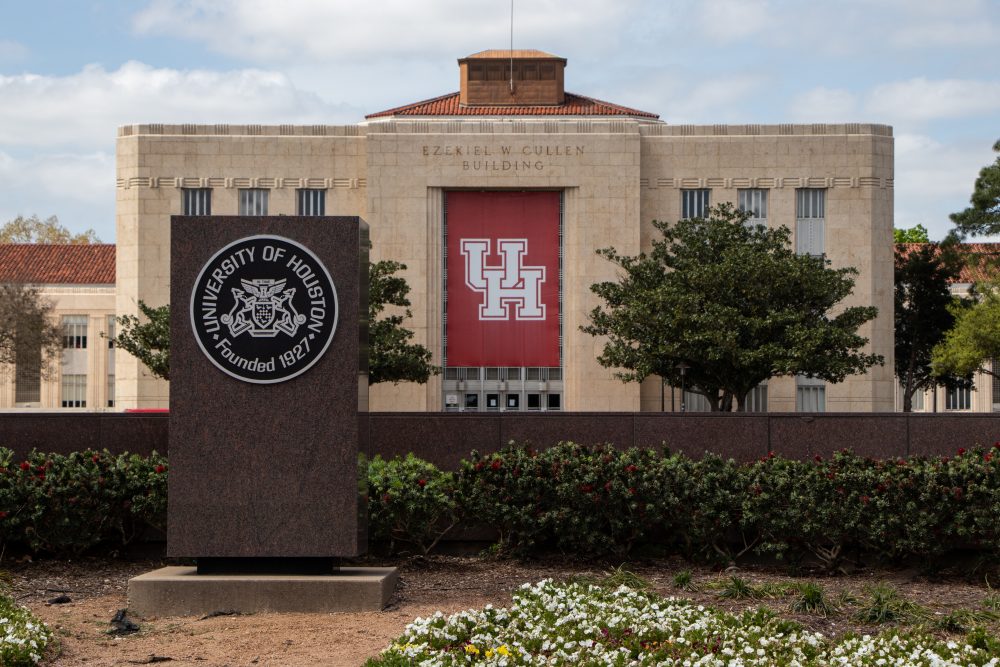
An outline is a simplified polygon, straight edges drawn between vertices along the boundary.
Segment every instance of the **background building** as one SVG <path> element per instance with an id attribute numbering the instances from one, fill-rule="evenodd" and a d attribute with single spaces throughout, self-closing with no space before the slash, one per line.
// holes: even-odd
<path id="1" fill-rule="evenodd" d="M 372 410 L 660 410 L 662 386 L 657 378 L 625 386 L 597 362 L 602 343 L 579 330 L 596 302 L 589 285 L 614 277 L 614 267 L 594 254 L 608 245 L 627 255 L 650 249 L 654 220 L 700 215 L 711 204 L 729 200 L 753 212 L 757 222 L 791 227 L 799 252 L 826 255 L 834 267 L 853 266 L 860 271 L 850 303 L 877 305 L 880 316 L 861 330 L 887 364 L 833 386 L 786 377 L 758 390 L 757 405 L 768 410 L 891 411 L 894 399 L 892 309 L 893 138 L 890 126 L 867 124 L 667 125 L 651 114 L 564 91 L 566 60 L 538 51 L 487 51 L 459 60 L 459 92 L 369 115 L 363 124 L 343 126 L 128 125 L 120 128 L 117 150 L 117 312 L 134 313 L 139 299 L 153 306 L 167 302 L 169 282 L 169 216 L 174 215 L 360 215 L 370 223 L 374 258 L 390 258 L 407 264 L 417 339 L 431 349 L 444 372 L 426 385 L 376 385 L 371 392 Z M 543 274 L 540 310 L 516 311 L 511 300 L 502 314 L 487 315 L 461 290 L 489 291 L 455 277 L 465 266 L 455 254 L 474 258 L 480 251 L 483 282 L 508 258 L 519 263 L 521 277 Z M 136 360 L 125 357 L 118 362 L 117 402 L 120 407 L 167 407 L 167 384 L 151 377 Z M 524 238 L 527 248 L 500 251 L 501 241 Z M 462 245 L 471 238 L 488 245 Z"/>
<path id="2" fill-rule="evenodd" d="M 0 366 L 0 409 L 17 408 L 71 408 L 93 410 L 115 409 L 115 354 L 110 340 L 114 333 L 116 300 L 115 295 L 115 245 L 0 244 L 0 283 L 26 284 L 38 288 L 41 296 L 53 304 L 53 314 L 63 331 L 63 349 L 61 357 L 49 377 L 42 377 L 40 356 L 24 364 Z"/>
<path id="3" fill-rule="evenodd" d="M 1000 359 L 990 359 L 985 366 L 994 374 L 978 372 L 973 377 L 973 387 L 948 389 L 940 387 L 924 392 L 916 392 L 912 398 L 912 412 L 1000 412 Z M 1000 243 L 963 243 L 958 246 L 959 252 L 967 258 L 958 278 L 949 285 L 953 296 L 968 297 L 977 283 L 996 280 L 996 270 L 994 263 L 1000 255 Z M 915 251 L 925 244 L 907 243 L 896 245 L 897 250 L 904 253 Z M 903 411 L 903 388 L 897 382 L 895 407 L 897 411 Z"/>

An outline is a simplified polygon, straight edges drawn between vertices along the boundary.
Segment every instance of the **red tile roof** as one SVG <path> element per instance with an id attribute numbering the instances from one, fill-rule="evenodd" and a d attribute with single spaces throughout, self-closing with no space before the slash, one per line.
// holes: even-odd
<path id="1" fill-rule="evenodd" d="M 957 246 L 960 253 L 966 257 L 966 263 L 962 268 L 960 276 L 955 282 L 964 283 L 974 283 L 998 279 L 997 263 L 1000 263 L 1000 243 L 962 243 Z M 896 244 L 897 249 L 905 255 L 927 245 L 937 245 L 935 244 L 909 243 Z"/>
<path id="2" fill-rule="evenodd" d="M 117 246 L 109 244 L 0 244 L 0 283 L 114 285 L 116 278 L 115 262 Z"/>
<path id="3" fill-rule="evenodd" d="M 393 116 L 564 116 L 620 116 L 659 119 L 658 115 L 587 97 L 565 92 L 565 102 L 560 105 L 532 105 L 462 106 L 459 102 L 460 93 L 456 92 L 419 102 L 367 115 L 368 119 Z"/>
<path id="4" fill-rule="evenodd" d="M 472 54 L 460 60 L 477 59 L 557 59 L 565 61 L 565 59 L 547 52 L 533 49 L 516 49 L 512 51 L 507 49 L 489 49 Z"/>

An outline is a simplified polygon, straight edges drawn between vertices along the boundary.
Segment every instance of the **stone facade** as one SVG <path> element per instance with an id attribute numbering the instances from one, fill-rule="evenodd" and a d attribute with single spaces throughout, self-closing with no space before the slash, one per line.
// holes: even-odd
<path id="1" fill-rule="evenodd" d="M 240 188 L 269 189 L 269 215 L 295 215 L 297 188 L 326 189 L 326 214 L 361 216 L 370 224 L 374 259 L 389 258 L 406 263 L 414 317 L 408 324 L 438 357 L 442 349 L 442 232 L 444 193 L 450 189 L 505 190 L 545 189 L 563 192 L 563 345 L 564 409 L 604 411 L 660 410 L 660 388 L 655 378 L 642 385 L 623 385 L 595 361 L 602 343 L 578 330 L 597 301 L 588 286 L 615 276 L 613 265 L 595 256 L 595 249 L 611 246 L 628 255 L 650 248 L 651 220 L 680 218 L 683 189 L 709 189 L 711 202 L 736 201 L 741 187 L 768 190 L 768 224 L 796 227 L 796 190 L 816 188 L 825 192 L 825 252 L 834 267 L 853 266 L 860 271 L 850 303 L 877 305 L 880 316 L 864 329 L 872 350 L 885 356 L 886 365 L 826 389 L 827 411 L 892 411 L 894 399 L 892 309 L 893 142 L 891 128 L 879 124 L 670 126 L 644 117 L 587 118 L 573 117 L 404 118 L 392 116 L 350 126 L 255 126 L 133 125 L 120 128 L 117 151 L 117 312 L 134 314 L 139 299 L 155 306 L 167 302 L 169 289 L 169 216 L 182 213 L 183 188 L 212 188 L 212 215 L 237 215 Z M 134 359 L 117 360 L 118 406 L 123 407 L 167 407 L 167 384 L 152 379 Z M 372 410 L 442 410 L 441 377 L 422 385 L 376 385 L 371 392 Z M 769 383 L 769 411 L 793 411 L 796 404 L 795 380 L 783 379 Z"/>
<path id="2" fill-rule="evenodd" d="M 63 375 L 72 375 L 86 377 L 84 394 L 78 394 L 73 398 L 82 398 L 85 404 L 79 407 L 89 411 L 114 409 L 115 350 L 109 349 L 108 335 L 115 312 L 115 285 L 37 285 L 41 297 L 53 304 L 52 317 L 57 324 L 66 316 L 86 317 L 86 348 L 66 350 L 60 359 L 55 360 L 50 370 L 40 378 L 38 401 L 18 402 L 15 389 L 15 366 L 9 365 L 0 366 L 0 409 L 22 409 L 27 408 L 53 410 L 63 408 Z M 118 354 L 119 358 L 128 355 Z"/>

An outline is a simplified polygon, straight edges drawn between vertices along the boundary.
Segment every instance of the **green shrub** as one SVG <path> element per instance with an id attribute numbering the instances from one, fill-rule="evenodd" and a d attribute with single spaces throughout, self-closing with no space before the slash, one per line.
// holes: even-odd
<path id="1" fill-rule="evenodd" d="M 0 543 L 17 545 L 34 552 L 66 557 L 76 556 L 102 544 L 115 548 L 126 545 L 149 525 L 156 527 L 165 525 L 166 503 L 166 460 L 155 453 L 148 458 L 129 454 L 113 455 L 108 452 L 75 452 L 66 456 L 33 451 L 22 462 L 15 461 L 11 450 L 0 447 Z"/>
<path id="2" fill-rule="evenodd" d="M 677 511 L 677 498 L 664 475 L 659 454 L 647 449 L 616 450 L 609 445 L 591 447 L 572 443 L 562 443 L 543 452 L 524 447 L 509 447 L 485 457 L 473 451 L 472 460 L 463 462 L 461 478 L 462 493 L 469 515 L 501 531 L 501 551 L 518 554 L 550 549 L 585 557 L 624 556 L 638 543 L 646 539 L 663 520 L 665 513 Z"/>
<path id="3" fill-rule="evenodd" d="M 386 461 L 377 456 L 370 461 L 368 469 L 369 517 L 369 531 L 374 540 L 387 543 L 391 554 L 400 543 L 409 545 L 421 555 L 426 555 L 457 523 L 460 517 L 453 474 L 441 471 L 431 464 L 410 454 L 405 457 Z"/>

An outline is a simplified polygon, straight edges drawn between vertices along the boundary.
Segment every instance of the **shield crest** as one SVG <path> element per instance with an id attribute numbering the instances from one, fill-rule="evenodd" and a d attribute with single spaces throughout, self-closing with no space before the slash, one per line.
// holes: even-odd
<path id="1" fill-rule="evenodd" d="M 259 329 L 265 329 L 270 327 L 276 316 L 276 312 L 272 301 L 258 301 L 253 305 L 252 314 L 252 319 Z"/>

